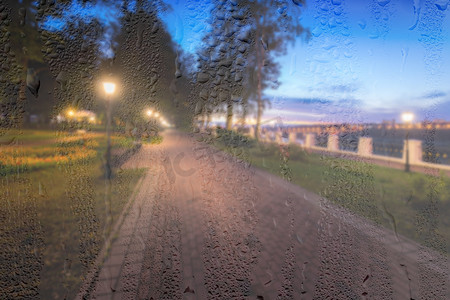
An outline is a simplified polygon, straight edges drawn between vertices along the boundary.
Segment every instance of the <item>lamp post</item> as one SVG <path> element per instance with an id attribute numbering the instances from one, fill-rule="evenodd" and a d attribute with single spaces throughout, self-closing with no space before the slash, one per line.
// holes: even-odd
<path id="1" fill-rule="evenodd" d="M 115 83 L 109 82 L 103 82 L 103 85 L 106 96 L 106 132 L 107 139 L 106 158 L 106 164 L 105 169 L 106 167 L 105 175 L 107 179 L 110 179 L 112 174 L 111 165 L 111 125 L 112 121 L 111 104 L 111 96 L 114 94 L 116 86 Z"/>
<path id="2" fill-rule="evenodd" d="M 405 172 L 410 172 L 409 145 L 409 129 L 407 125 L 406 131 L 405 144 Z M 408 125 L 412 123 L 412 122 L 414 118 L 414 114 L 410 112 L 403 112 L 401 116 L 403 122 Z"/>

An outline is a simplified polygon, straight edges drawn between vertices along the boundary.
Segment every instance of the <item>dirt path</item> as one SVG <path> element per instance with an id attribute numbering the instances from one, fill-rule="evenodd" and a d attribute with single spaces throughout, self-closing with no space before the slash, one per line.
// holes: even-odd
<path id="1" fill-rule="evenodd" d="M 171 131 L 166 133 L 164 141 L 160 146 L 146 146 L 123 167 L 149 167 L 148 171 L 118 231 L 117 236 L 102 267 L 84 286 L 78 298 L 88 299 L 338 299 L 449 299 L 449 265 L 447 259 L 420 247 L 413 242 L 335 207 L 316 195 L 266 172 L 252 168 L 246 163 L 195 140 L 187 135 Z"/>

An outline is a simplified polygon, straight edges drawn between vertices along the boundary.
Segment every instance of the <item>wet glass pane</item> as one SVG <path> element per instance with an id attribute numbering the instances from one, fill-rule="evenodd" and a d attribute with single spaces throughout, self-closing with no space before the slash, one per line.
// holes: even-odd
<path id="1" fill-rule="evenodd" d="M 110 0 L 0 0 L 0 299 L 449 299 L 450 203 L 450 59 L 450 21 L 448 1 L 358 0 Z"/>

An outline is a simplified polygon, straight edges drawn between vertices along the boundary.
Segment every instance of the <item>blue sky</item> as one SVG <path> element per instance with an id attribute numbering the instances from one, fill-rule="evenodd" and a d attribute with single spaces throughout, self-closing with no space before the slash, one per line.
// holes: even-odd
<path id="1" fill-rule="evenodd" d="M 279 90 L 267 92 L 279 99 L 285 96 L 292 98 L 314 98 L 332 100 L 329 105 L 312 105 L 310 110 L 314 113 L 320 112 L 320 121 L 379 121 L 383 119 L 399 119 L 401 111 L 407 110 L 415 112 L 417 122 L 426 118 L 442 118 L 449 119 L 450 113 L 449 97 L 450 67 L 450 21 L 448 10 L 442 11 L 435 5 L 417 1 L 418 8 L 414 9 L 414 1 L 391 1 L 384 6 L 379 5 L 376 1 L 362 5 L 362 1 L 344 1 L 339 5 L 334 5 L 327 1 L 315 1 L 308 4 L 302 15 L 303 24 L 312 29 L 312 39 L 307 43 L 297 43 L 286 57 L 280 58 L 280 62 L 284 67 L 280 81 L 283 83 Z M 338 17 L 332 10 L 341 7 Z M 283 104 L 288 109 L 291 102 Z M 433 38 L 438 42 L 428 42 Z M 335 23 L 339 16 L 341 21 Z M 293 121 L 293 117 L 285 118 Z M 283 110 L 283 105 L 278 108 Z"/>
<path id="2" fill-rule="evenodd" d="M 282 66 L 281 85 L 277 90 L 269 90 L 265 92 L 272 98 L 272 108 L 265 112 L 266 119 L 281 115 L 285 123 L 296 122 L 377 122 L 386 119 L 399 119 L 402 111 L 413 111 L 416 115 L 416 121 L 438 118 L 450 120 L 450 20 L 448 4 L 449 0 L 435 1 L 413 0 L 377 0 L 369 1 L 349 0 L 307 1 L 300 17 L 303 25 L 311 30 L 312 35 L 308 43 L 299 39 L 294 47 L 290 47 L 287 55 L 277 59 Z M 206 5 L 199 5 L 202 1 L 180 1 L 170 1 L 174 9 L 166 18 L 169 30 L 178 42 L 188 51 L 194 51 L 202 32 L 207 26 L 201 20 L 207 17 Z"/>
<path id="3" fill-rule="evenodd" d="M 416 121 L 439 118 L 450 120 L 450 0 L 374 0 L 370 1 L 350 0 L 308 0 L 300 16 L 303 25 L 311 30 L 312 35 L 309 41 L 298 39 L 295 46 L 290 47 L 287 55 L 277 58 L 283 68 L 279 80 L 281 84 L 277 90 L 269 90 L 265 92 L 272 100 L 272 108 L 264 113 L 265 118 L 281 117 L 287 123 L 322 122 L 378 122 L 384 119 L 399 119 L 402 110 L 416 113 Z M 174 8 L 162 16 L 175 42 L 179 43 L 185 50 L 193 53 L 200 44 L 201 38 L 208 28 L 207 23 L 210 1 L 190 0 L 165 0 Z M 74 1 L 70 9 L 65 10 L 65 19 L 82 18 L 87 22 L 96 16 L 107 29 L 99 45 L 106 57 L 113 55 L 111 48 L 121 14 L 119 3 L 104 1 L 82 5 L 82 0 Z M 57 19 L 47 22 L 47 26 L 63 29 L 64 23 Z M 298 9 L 292 5 L 287 8 Z"/>

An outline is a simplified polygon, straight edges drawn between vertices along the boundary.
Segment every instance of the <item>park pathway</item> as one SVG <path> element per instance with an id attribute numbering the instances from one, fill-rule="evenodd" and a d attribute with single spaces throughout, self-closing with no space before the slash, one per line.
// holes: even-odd
<path id="1" fill-rule="evenodd" d="M 167 130 L 162 145 L 145 146 L 122 167 L 144 167 L 148 169 L 117 228 L 116 237 L 111 246 L 103 251 L 104 263 L 88 277 L 79 294 L 78 299 L 325 299 L 449 299 L 449 264 L 446 258 L 420 247 L 415 243 L 334 206 L 313 193 L 251 166 L 240 159 L 232 157 L 200 141 L 199 137 Z"/>

